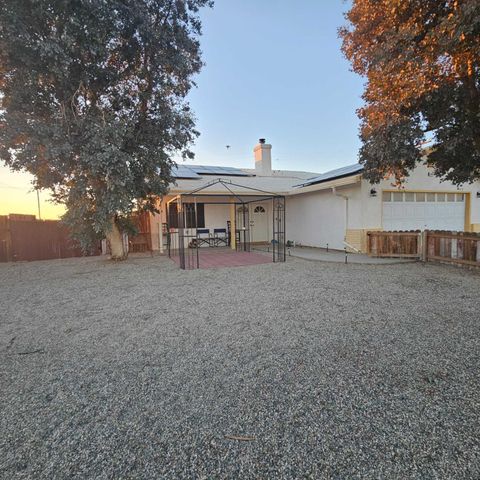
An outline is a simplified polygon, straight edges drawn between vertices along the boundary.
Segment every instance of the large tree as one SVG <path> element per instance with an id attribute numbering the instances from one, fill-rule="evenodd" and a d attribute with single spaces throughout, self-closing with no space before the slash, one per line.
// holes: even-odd
<path id="1" fill-rule="evenodd" d="M 363 144 L 360 153 L 360 161 L 365 167 L 365 174 L 373 183 L 392 173 L 399 182 L 422 157 L 421 145 L 429 144 L 428 162 L 434 167 L 437 176 L 459 183 L 470 182 L 480 178 L 480 0 L 353 0 L 351 8 L 346 14 L 348 24 L 339 31 L 343 41 L 343 52 L 351 62 L 354 71 L 367 78 L 363 97 L 365 104 L 358 112 L 361 122 L 360 136 Z"/>
<path id="2" fill-rule="evenodd" d="M 34 175 L 35 188 L 50 189 L 55 200 L 66 204 L 67 212 L 64 218 L 81 241 L 105 235 L 110 241 L 113 258 L 125 258 L 121 234 L 127 227 L 133 209 L 155 210 L 157 197 L 165 193 L 171 180 L 171 169 L 175 155 L 191 158 L 190 146 L 196 135 L 194 120 L 185 98 L 193 84 L 193 77 L 202 67 L 199 39 L 201 28 L 198 13 L 200 8 L 212 4 L 211 0 L 5 0 L 0 3 L 0 158 L 14 170 L 26 170 Z"/>

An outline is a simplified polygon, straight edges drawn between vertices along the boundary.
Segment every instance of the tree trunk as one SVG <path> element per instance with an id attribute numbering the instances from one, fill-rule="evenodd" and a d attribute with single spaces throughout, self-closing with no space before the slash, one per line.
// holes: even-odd
<path id="1" fill-rule="evenodd" d="M 112 219 L 111 225 L 111 229 L 107 232 L 106 236 L 108 241 L 110 245 L 111 254 L 110 259 L 117 261 L 126 260 L 128 253 L 124 248 L 123 236 L 114 219 Z"/>

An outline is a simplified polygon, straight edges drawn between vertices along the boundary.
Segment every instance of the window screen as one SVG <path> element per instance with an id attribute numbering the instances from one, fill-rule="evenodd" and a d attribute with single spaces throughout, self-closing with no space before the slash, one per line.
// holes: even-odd
<path id="1" fill-rule="evenodd" d="M 204 228 L 205 226 L 204 203 L 197 203 L 197 213 L 198 225 L 196 225 L 195 204 L 193 203 L 184 203 L 185 220 L 185 224 L 186 228 Z"/>
<path id="2" fill-rule="evenodd" d="M 197 208 L 198 226 L 195 225 L 195 203 L 184 203 L 183 205 L 185 218 L 185 228 L 205 228 L 205 222 L 204 203 L 197 203 Z M 168 218 L 168 222 L 169 228 L 178 228 L 178 207 L 177 203 L 169 203 Z"/>

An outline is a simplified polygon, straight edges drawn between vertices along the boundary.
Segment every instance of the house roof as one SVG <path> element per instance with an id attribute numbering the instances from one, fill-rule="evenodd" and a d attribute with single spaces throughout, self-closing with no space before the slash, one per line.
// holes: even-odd
<path id="1" fill-rule="evenodd" d="M 285 194 L 291 190 L 293 186 L 313 176 L 314 172 L 303 172 L 280 170 L 273 170 L 270 175 L 259 174 L 255 169 L 240 168 L 219 166 L 191 165 L 179 164 L 172 172 L 175 179 L 175 184 L 171 185 L 170 191 L 177 194 L 191 191 L 197 189 L 203 185 L 219 180 L 229 181 L 237 185 L 238 193 L 242 193 L 245 189 L 258 189 L 263 191 L 281 194 Z"/>
<path id="2" fill-rule="evenodd" d="M 363 169 L 363 165 L 357 163 L 352 165 L 351 165 L 332 170 L 325 173 L 308 179 L 304 182 L 293 186 L 295 187 L 303 187 L 317 184 L 341 178 L 346 177 L 360 173 Z"/>
<path id="3" fill-rule="evenodd" d="M 303 172 L 280 170 L 273 170 L 270 175 L 258 174 L 255 169 L 218 166 L 192 165 L 179 164 L 173 171 L 173 175 L 176 181 L 171 187 L 171 193 L 176 194 L 193 191 L 203 185 L 219 180 L 223 180 L 234 183 L 233 190 L 238 189 L 237 193 L 242 194 L 241 190 L 251 188 L 279 194 L 294 194 L 301 193 L 318 184 L 330 185 L 330 182 L 359 175 L 363 170 L 363 166 L 357 163 L 329 171 L 320 175 L 309 172 Z"/>

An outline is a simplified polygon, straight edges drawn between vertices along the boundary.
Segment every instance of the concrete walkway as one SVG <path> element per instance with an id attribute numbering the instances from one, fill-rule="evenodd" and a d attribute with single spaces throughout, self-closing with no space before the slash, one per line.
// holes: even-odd
<path id="1" fill-rule="evenodd" d="M 287 254 L 288 255 L 309 260 L 329 262 L 337 262 L 345 263 L 345 251 L 331 250 L 327 251 L 326 249 L 306 247 L 296 247 L 287 249 Z M 364 254 L 352 253 L 347 253 L 347 263 L 364 264 L 388 264 L 407 263 L 417 260 L 396 258 L 380 258 L 370 257 Z"/>

